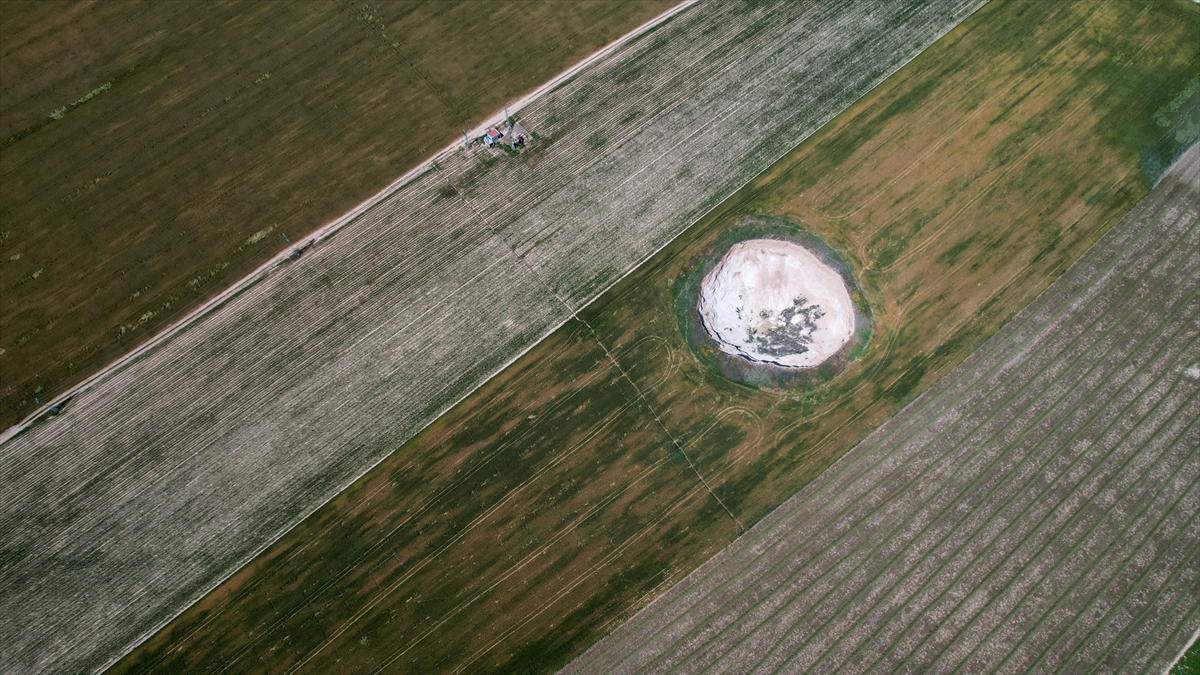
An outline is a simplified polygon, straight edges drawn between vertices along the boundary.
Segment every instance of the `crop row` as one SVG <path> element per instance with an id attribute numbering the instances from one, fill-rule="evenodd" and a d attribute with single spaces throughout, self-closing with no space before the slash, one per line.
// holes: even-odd
<path id="1" fill-rule="evenodd" d="M 1140 204 L 1072 269 L 958 369 L 748 533 L 573 663 L 567 672 L 938 672 L 1161 671 L 1168 666 L 1200 625 L 1197 558 L 1200 553 L 1200 378 L 1195 374 L 1200 335 L 1200 148 L 1193 148 Z"/>
<path id="2" fill-rule="evenodd" d="M 0 478 L 7 490 L 0 517 L 4 578 L 0 585 L 4 668 L 28 671 L 96 669 L 118 657 L 196 600 L 472 390 L 570 317 L 571 310 L 584 304 L 963 18 L 978 1 L 948 0 L 930 4 L 699 3 L 530 104 L 520 121 L 536 135 L 525 155 L 505 158 L 479 149 L 445 152 L 424 172 L 295 261 L 277 266 L 180 332 L 109 373 L 75 397 L 61 417 L 45 419 L 0 446 Z"/>
<path id="3" fill-rule="evenodd" d="M 1190 79 L 1188 51 L 1177 47 L 1190 24 L 1177 8 L 1028 3 L 987 6 L 753 183 L 628 276 L 569 322 L 402 447 L 120 662 L 113 672 L 454 672 L 555 671 L 634 611 L 729 543 L 742 524 L 755 522 L 811 480 L 944 372 L 948 372 L 1042 290 L 1148 192 L 1124 148 L 1112 146 L 1087 119 L 1121 113 L 1117 129 L 1140 128 L 1138 103 L 1147 89 L 1165 92 L 1139 109 L 1152 111 Z M 690 355 L 678 325 L 672 279 L 746 213 L 780 214 L 846 251 L 870 298 L 879 338 L 844 376 L 800 397 L 752 390 L 723 379 Z M 1152 72 L 1111 68 L 1108 49 L 1092 40 L 1088 25 L 1131 26 L 1121 50 L 1154 64 Z M 1046 77 L 1021 66 L 1055 53 Z M 737 520 L 730 518 L 695 475 L 698 471 Z M 1097 102 L 1102 91 L 1137 93 Z M 1060 241 L 1045 238 L 1061 226 Z"/>

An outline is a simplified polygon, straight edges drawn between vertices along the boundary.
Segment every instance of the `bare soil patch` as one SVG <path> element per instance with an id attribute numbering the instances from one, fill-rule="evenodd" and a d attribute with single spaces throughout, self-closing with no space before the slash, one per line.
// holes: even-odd
<path id="1" fill-rule="evenodd" d="M 816 366 L 837 352 L 853 335 L 855 326 L 853 305 L 848 291 L 840 276 L 801 245 L 773 240 L 748 240 L 734 245 L 701 283 L 698 311 L 709 334 L 725 352 L 752 360 L 799 368 Z"/>
<path id="2" fill-rule="evenodd" d="M 114 672 L 285 671 L 306 658 L 310 670 L 390 667 L 400 671 L 552 671 L 727 544 L 737 527 L 687 468 L 689 459 L 742 523 L 759 520 L 970 354 L 1059 275 L 1148 191 L 1136 138 L 1155 133 L 1154 111 L 1170 102 L 1196 72 L 1195 9 L 1185 5 L 1065 4 L 1034 1 L 989 4 L 583 311 L 588 326 L 570 323 L 511 367 L 512 377 L 483 388 L 278 542 L 262 557 L 273 561 L 185 613 L 116 667 Z M 744 216 L 763 214 L 800 223 L 843 256 L 859 280 L 875 321 L 871 348 L 824 388 L 779 396 L 733 382 L 693 356 L 677 321 L 675 283 L 682 271 Z M 639 390 L 621 384 L 595 342 L 612 353 Z M 553 399 L 533 401 L 527 393 L 551 386 Z"/>
<path id="3" fill-rule="evenodd" d="M 694 356 L 725 378 L 760 390 L 813 397 L 863 352 L 871 341 L 872 325 L 871 309 L 853 271 L 841 254 L 792 219 L 759 215 L 744 215 L 735 219 L 732 225 L 711 234 L 703 246 L 680 272 L 674 283 L 674 307 L 681 334 Z M 731 323 L 739 326 L 725 334 L 739 338 L 751 348 L 769 343 L 769 324 L 779 322 L 775 312 L 787 312 L 793 320 L 813 303 L 820 306 L 813 314 L 814 324 L 827 320 L 823 307 L 841 303 L 840 339 L 836 345 L 828 344 L 818 359 L 807 353 L 792 353 L 789 359 L 769 355 L 750 357 L 738 349 L 748 346 L 724 344 L 713 335 L 705 304 L 705 283 L 713 279 L 730 253 L 752 241 L 771 247 L 778 246 L 800 251 L 806 264 L 820 267 L 823 285 L 801 308 L 796 306 L 797 297 L 780 296 L 771 303 L 779 309 L 761 307 L 756 310 L 745 310 L 744 302 L 731 304 Z M 752 320 L 762 323 L 763 335 L 750 333 Z M 807 350 L 808 344 L 796 347 Z"/>

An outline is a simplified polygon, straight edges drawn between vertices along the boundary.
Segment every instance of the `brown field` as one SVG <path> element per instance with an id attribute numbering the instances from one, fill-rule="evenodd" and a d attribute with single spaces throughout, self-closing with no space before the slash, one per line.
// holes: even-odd
<path id="1" fill-rule="evenodd" d="M 46 400 L 81 380 L 268 259 L 284 246 L 281 232 L 296 240 L 374 194 L 422 159 L 509 102 L 674 4 L 674 0 L 543 2 L 502 0 L 481 6 L 470 2 L 135 2 L 36 3 L 6 0 L 0 16 L 0 368 L 0 425 L 8 426 L 32 410 L 34 395 Z"/>
<path id="2" fill-rule="evenodd" d="M 563 664 L 786 499 L 974 350 L 1058 276 L 1143 196 L 1174 148 L 1152 118 L 1181 92 L 1197 69 L 1197 51 L 1189 48 L 1199 13 L 1187 3 L 1062 5 L 1035 1 L 989 4 L 607 293 L 555 334 L 451 411 L 115 667 L 113 672 L 549 672 Z M 836 379 L 814 390 L 779 394 L 747 389 L 715 374 L 689 351 L 680 335 L 672 288 L 680 271 L 743 214 L 773 214 L 801 224 L 838 250 L 858 275 L 874 313 L 875 333 L 868 351 Z"/>
<path id="3" fill-rule="evenodd" d="M 1200 354 L 1200 146 L 1192 146 L 1148 195 L 1044 293 L 962 364 L 737 541 L 571 664 L 567 673 L 1095 673 L 1164 673 L 1200 626 L 1200 365 L 1191 360 Z"/>

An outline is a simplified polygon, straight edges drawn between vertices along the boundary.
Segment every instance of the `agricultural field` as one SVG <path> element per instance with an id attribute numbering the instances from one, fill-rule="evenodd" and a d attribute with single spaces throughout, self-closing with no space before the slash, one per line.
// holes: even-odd
<path id="1" fill-rule="evenodd" d="M 1200 647 L 1194 642 L 1174 665 L 1169 672 L 1169 675 L 1200 675 Z"/>
<path id="2" fill-rule="evenodd" d="M 280 254 L 182 323 L 103 372 L 75 393 L 59 416 L 41 416 L 0 436 L 0 479 L 9 491 L 0 506 L 0 605 L 3 670 L 99 670 L 154 633 L 544 337 L 573 320 L 571 315 L 962 20 L 978 2 L 946 0 L 934 3 L 698 3 L 689 5 L 514 111 L 533 139 L 521 152 L 453 145 L 306 242 L 315 242 L 297 261 Z M 631 390 L 619 381 L 596 395 L 600 412 Z M 107 90 L 65 114 L 63 122 L 100 104 Z M 631 433 L 645 417 L 638 408 L 618 428 Z M 264 227 L 242 241 L 280 234 Z M 439 484 L 432 475 L 412 489 Z"/>
<path id="3" fill-rule="evenodd" d="M 823 672 L 1165 672 L 1200 628 L 1200 364 L 1200 152 L 1200 145 L 1189 151 L 1144 200 L 1049 289 L 962 365 L 763 521 L 568 667 L 566 673 Z"/>
<path id="4" fill-rule="evenodd" d="M 282 232 L 297 240 L 366 199 L 489 115 L 673 4 L 675 0 L 548 2 L 496 1 L 480 12 L 477 3 L 452 1 L 168 2 L 143 1 L 51 3 L 6 0 L 0 19 L 0 297 L 0 426 L 7 427 L 35 409 L 35 395 L 45 401 L 63 392 L 262 264 L 283 248 Z"/>
<path id="5" fill-rule="evenodd" d="M 1188 3 L 1070 5 L 1032 1 L 988 4 L 679 236 L 464 401 L 458 404 L 116 665 L 111 672 L 549 672 L 564 665 L 785 501 L 964 359 L 1042 292 L 1140 200 L 1187 141 L 1176 135 L 1191 120 L 1190 84 L 1200 65 L 1193 42 L 1200 9 Z M 748 215 L 786 219 L 826 242 L 852 267 L 871 308 L 875 329 L 868 349 L 836 378 L 808 390 L 760 391 L 723 379 L 690 351 L 681 334 L 674 293 L 680 273 Z M 598 232 L 546 214 L 504 218 L 503 195 L 493 195 L 495 206 L 478 209 L 560 298 L 586 297 L 587 286 L 578 286 L 537 246 L 568 229 L 605 252 L 633 245 L 619 229 Z M 656 170 L 650 190 L 667 200 L 681 174 Z M 517 164 L 496 161 L 497 170 L 525 172 L 536 153 Z M 469 177 L 449 179 L 475 205 Z M 580 258 L 576 267 L 594 274 L 609 266 Z M 618 183 L 637 204 L 639 182 Z M 585 203 L 597 211 L 614 203 L 598 197 Z"/>

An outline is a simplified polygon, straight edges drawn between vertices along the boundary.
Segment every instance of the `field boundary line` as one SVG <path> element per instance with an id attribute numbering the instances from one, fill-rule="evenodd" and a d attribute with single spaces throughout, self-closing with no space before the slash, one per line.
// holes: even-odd
<path id="1" fill-rule="evenodd" d="M 684 450 L 680 442 L 662 421 L 658 413 L 646 398 L 642 390 L 629 375 L 606 345 L 602 342 L 591 324 L 578 315 L 580 310 L 571 306 L 565 298 L 556 291 L 542 273 L 517 252 L 515 248 L 504 239 L 489 221 L 449 179 L 435 163 L 434 168 L 446 183 L 476 215 L 479 220 L 508 251 L 528 273 L 538 281 L 552 297 L 560 303 L 569 313 L 568 319 L 575 319 L 588 329 L 592 338 L 619 373 L 630 385 L 651 416 L 672 444 L 685 460 L 702 484 L 736 524 L 740 532 L 744 532 L 746 528 L 715 492 Z"/>
<path id="2" fill-rule="evenodd" d="M 615 417 L 633 405 L 630 401 L 607 417 L 591 432 L 577 443 L 556 457 L 547 465 L 521 483 L 508 490 L 483 512 L 471 520 L 463 530 L 447 545 L 422 557 L 413 559 L 415 568 L 405 573 L 394 583 L 396 587 L 405 582 L 414 574 L 474 530 L 476 526 L 489 518 L 499 509 L 572 455 L 611 424 Z M 465 475 L 441 490 L 398 524 L 389 530 L 354 563 L 346 566 L 312 593 L 313 598 L 323 593 L 354 570 L 363 556 L 383 545 L 396 533 L 415 519 L 423 516 L 433 507 L 441 503 L 443 498 L 455 487 L 463 483 L 470 475 L 490 462 L 497 453 L 493 453 Z M 293 608 L 270 624 L 267 630 L 273 630 L 308 606 L 307 602 Z M 263 631 L 258 637 L 242 647 L 219 672 L 225 672 L 233 662 L 234 658 L 241 658 L 245 651 L 259 642 L 267 633 Z M 384 595 L 370 600 L 372 607 L 393 591 L 393 582 L 385 586 L 376 581 L 376 587 Z M 502 448 L 518 442 L 523 436 L 506 441 Z M 353 623 L 358 618 L 356 612 L 347 622 Z"/>
<path id="3" fill-rule="evenodd" d="M 190 312 L 132 351 L 50 401 L 49 405 L 57 405 L 86 391 L 140 357 L 157 348 L 237 295 L 253 287 L 287 259 L 291 250 L 285 249 L 235 284 Z M 686 0 L 638 27 L 515 102 L 510 110 L 519 110 L 567 83 L 586 67 L 611 56 L 620 49 L 699 3 L 699 0 Z M 411 169 L 378 193 L 334 221 L 320 228 L 303 239 L 316 243 L 326 240 L 382 201 L 427 173 L 436 161 L 457 151 L 460 142 L 454 141 L 419 165 Z M 272 535 L 264 545 L 251 551 L 228 573 L 184 603 L 176 613 L 149 628 L 102 666 L 101 670 L 107 670 L 251 562 L 324 504 L 303 513 Z M 493 373 L 451 401 L 416 431 L 418 433 L 474 393 L 495 376 L 519 360 L 565 324 L 565 320 L 548 325 L 546 331 L 499 365 Z M 0 433 L 0 452 L 6 442 L 19 435 L 46 415 L 43 408 Z M 375 468 L 386 456 L 350 478 L 347 487 Z M 617 283 L 655 254 L 657 250 L 632 266 L 613 283 Z M 482 130 L 502 119 L 502 110 L 475 129 Z M 611 285 L 597 291 L 593 301 L 607 290 Z M 863 96 L 880 84 L 875 81 Z M 882 76 L 881 81 L 892 74 L 894 70 Z M 677 237 L 677 232 L 664 246 Z"/>
<path id="4" fill-rule="evenodd" d="M 946 536 L 942 543 L 931 547 L 928 551 L 910 565 L 908 570 L 905 574 L 905 578 L 911 576 L 913 572 L 919 569 L 930 556 L 943 548 L 945 542 L 957 538 L 952 535 L 963 527 L 963 523 L 961 522 L 952 529 L 952 534 Z M 831 622 L 835 621 L 837 617 L 842 616 L 853 603 L 855 598 L 859 597 L 867 589 L 863 588 L 858 594 L 839 605 L 836 612 L 831 615 L 822 625 L 822 629 Z M 913 543 L 910 544 L 892 556 L 890 561 L 872 579 L 876 578 L 893 568 L 906 552 L 913 548 Z M 1035 457 L 1037 449 L 1045 445 L 1046 440 L 1041 440 L 1021 461 L 1022 464 L 1033 462 L 1038 464 L 1039 460 Z M 960 491 L 960 497 L 954 499 L 955 501 L 987 477 L 987 471 L 981 471 L 979 476 L 972 481 Z M 794 647 L 789 648 L 790 654 L 787 658 L 790 660 L 795 658 L 800 652 L 804 651 L 804 647 L 812 641 L 810 639 Z M 934 574 L 928 579 L 917 589 L 911 593 L 909 597 L 915 597 L 935 579 L 938 575 Z M 925 535 L 929 528 L 937 525 L 938 519 L 933 520 L 916 535 L 913 538 L 913 542 Z M 844 638 L 826 647 L 816 658 L 818 662 L 823 659 L 826 653 L 844 640 Z M 998 506 L 998 512 L 1009 508 L 1018 495 L 1014 495 Z M 953 548 L 955 555 L 966 547 L 975 537 L 973 534 L 971 538 L 958 545 Z M 995 534 L 992 542 L 989 542 L 988 547 L 994 545 L 995 541 L 1004 535 L 1011 528 L 1007 527 Z M 981 497 L 981 501 L 985 502 L 991 498 L 998 486 L 994 486 Z M 1077 457 L 1069 466 L 1061 471 L 1055 481 L 1059 480 L 1063 474 L 1069 472 L 1071 466 L 1074 466 L 1082 457 Z M 1043 457 L 1040 461 L 1043 467 L 1062 453 L 1057 453 L 1050 457 Z M 1077 389 L 1086 381 L 1085 377 L 1062 396 L 1066 396 Z M 888 596 L 882 596 L 872 604 L 871 609 L 878 607 L 880 602 L 886 601 Z M 992 440 L 998 435 L 1004 432 L 1007 426 L 997 429 L 988 440 Z M 902 604 L 890 611 L 887 621 L 891 621 L 891 617 L 896 611 L 908 605 Z M 1039 424 L 1046 419 L 1046 414 L 1042 413 L 1032 422 Z M 978 511 L 978 506 L 962 517 L 964 521 L 974 514 Z M 850 570 L 847 574 L 852 575 L 854 571 L 860 568 L 867 561 L 863 561 Z M 946 489 L 946 485 L 942 485 L 936 494 L 929 498 L 932 499 Z M 1022 508 L 1022 513 L 1026 512 L 1033 504 L 1029 504 Z M 987 468 L 994 466 L 996 460 L 993 460 L 988 463 Z M 1027 430 L 1021 434 L 1020 438 L 1023 438 L 1030 432 Z M 822 576 L 829 573 L 834 572 L 837 568 L 833 567 Z M 796 602 L 800 596 L 797 596 L 787 607 Z M 1088 420 L 1093 419 L 1098 412 L 1089 416 Z M 912 517 L 905 521 L 905 524 L 911 523 Z M 1074 438 L 1080 432 L 1076 431 L 1072 438 Z M 957 447 L 962 447 L 965 443 L 959 443 Z M 872 638 L 878 631 L 878 629 L 872 633 Z M 875 547 L 872 551 L 873 552 L 879 548 Z M 1035 476 L 1031 476 L 1030 480 L 1033 480 Z M 1023 485 L 1028 485 L 1028 480 Z M 782 608 L 776 612 L 784 610 Z M 1077 358 L 1074 362 L 1078 362 Z"/>
<path id="5" fill-rule="evenodd" d="M 478 466 L 471 468 L 465 475 L 444 487 L 426 501 L 414 505 L 412 514 L 403 518 L 399 524 L 382 534 L 379 539 L 368 551 L 375 549 L 387 542 L 399 529 L 427 513 L 430 508 L 439 504 L 444 496 L 481 468 L 492 461 L 496 453 L 492 453 L 481 460 Z M 330 524 L 319 532 L 314 534 L 311 541 L 288 555 L 275 562 L 275 566 L 287 564 L 314 541 L 325 536 L 333 528 L 339 525 L 343 521 L 339 520 Z M 246 594 L 234 597 L 208 616 L 192 633 L 201 630 L 219 617 L 235 602 L 245 598 L 254 589 L 248 589 Z M 337 575 L 329 574 L 333 581 L 323 585 L 313 592 L 314 596 L 326 591 L 331 584 L 345 577 L 348 569 L 355 568 L 357 562 L 340 570 Z M 282 620 L 290 619 L 301 608 L 297 607 L 288 611 L 270 625 L 269 629 L 275 629 Z M 580 443 L 587 442 L 608 425 L 610 419 L 606 418 L 599 424 L 597 429 L 587 435 Z M 235 653 L 226 664 L 226 668 L 234 660 L 240 657 L 247 647 L 258 643 L 256 639 Z M 525 437 L 517 436 L 501 445 L 496 451 L 499 452 Z M 524 489 L 524 482 L 513 490 Z M 573 453 L 578 447 L 572 447 L 567 454 Z M 382 588 L 381 584 L 376 580 L 376 588 Z M 553 463 L 553 467 L 560 463 L 560 458 Z M 621 408 L 618 412 L 625 410 L 629 404 Z M 367 499 L 374 495 L 374 491 L 368 495 Z M 571 399 L 567 397 L 562 404 Z"/>
<path id="6" fill-rule="evenodd" d="M 287 261 L 291 252 L 291 247 L 284 249 L 218 294 L 167 326 L 131 351 L 46 403 L 53 407 L 86 391 L 107 376 L 154 349 L 204 317 L 243 291 L 254 286 L 276 268 Z M 603 47 L 511 104 L 510 111 L 515 113 L 571 80 L 585 68 L 608 57 L 621 48 L 695 5 L 700 0 L 684 0 Z M 325 241 L 381 202 L 418 179 L 430 170 L 434 162 L 458 150 L 461 141 L 455 140 L 400 176 L 377 193 L 333 221 L 322 226 L 302 239 L 316 244 Z M 0 433 L 0 446 L 27 429 L 46 414 L 45 407 L 39 409 Z M 495 112 L 470 132 L 472 136 L 479 135 L 505 118 L 502 110 Z M 525 353 L 526 349 L 501 367 L 498 373 Z M 545 339 L 543 334 L 531 347 Z M 464 397 L 475 391 L 478 386 L 469 391 Z M 553 333 L 561 324 L 546 334 Z"/>
<path id="7" fill-rule="evenodd" d="M 1188 651 L 1195 645 L 1200 635 L 1200 626 L 1196 629 L 1181 651 L 1175 657 L 1163 672 L 1163 675 L 1168 675 L 1174 668 Z"/>
<path id="8" fill-rule="evenodd" d="M 1094 278 L 1110 276 L 1118 266 L 1122 268 L 1132 264 L 1130 254 L 1127 250 L 1109 260 L 1105 260 L 1102 266 L 1097 268 L 1080 267 L 1078 260 L 1072 263 L 1062 276 L 1066 277 L 1072 270 L 1078 270 L 1079 278 L 1068 278 L 1067 283 L 1078 285 L 1084 283 L 1089 287 L 1095 287 L 1098 283 Z M 786 526 L 779 523 L 791 513 L 791 509 L 784 511 L 785 504 L 766 516 L 745 534 L 760 542 L 762 537 Z M 1132 228 L 1124 229 L 1110 228 L 1088 251 L 1094 250 L 1102 241 L 1115 248 L 1124 241 L 1134 239 L 1137 232 Z M 929 389 L 908 405 L 914 405 L 923 398 L 930 405 L 953 394 L 953 389 Z M 1015 321 L 1019 316 L 1026 315 L 1036 318 L 1043 308 L 1034 303 L 1046 293 L 1045 289 L 1008 323 Z M 916 429 L 885 430 L 884 436 L 897 437 L 901 435 L 910 440 L 921 432 L 928 425 L 916 425 Z M 694 578 L 695 585 L 691 592 L 707 595 L 699 582 L 710 577 L 713 572 L 697 570 L 687 577 Z M 992 366 L 976 380 L 981 381 L 1000 372 L 1008 361 L 1007 359 Z M 1044 333 L 1049 327 L 1050 318 L 1046 317 L 1043 322 L 1039 322 L 1030 328 L 1034 333 Z M 847 452 L 822 473 L 827 473 L 837 464 L 854 460 L 853 452 Z M 978 348 L 956 369 L 982 357 Z M 1006 334 L 997 334 L 988 341 L 999 339 L 1007 341 L 1013 337 Z M 616 642 L 600 648 L 599 655 L 617 647 Z M 686 600 L 685 596 L 668 601 L 673 605 Z M 880 426 L 871 436 L 877 436 L 884 429 Z M 871 470 L 878 464 L 873 464 L 867 471 Z M 859 444 L 866 443 L 870 436 Z M 843 492 L 853 486 L 847 486 Z"/>
<path id="9" fill-rule="evenodd" d="M 726 653 L 731 652 L 757 632 L 761 627 L 769 625 L 773 617 L 777 616 L 780 612 L 784 611 L 807 594 L 802 593 L 797 595 L 788 603 L 777 608 L 772 611 L 769 617 L 763 619 L 759 626 L 747 633 L 727 648 Z M 836 574 L 846 560 L 848 560 L 853 552 L 843 556 L 836 561 L 832 561 L 826 570 L 806 585 L 813 586 L 823 579 L 832 574 Z M 1031 381 L 1005 400 L 1006 403 L 1021 398 L 1020 394 L 1033 386 L 1035 381 Z M 953 474 L 952 474 L 942 481 L 936 492 L 929 497 L 931 500 L 948 488 Z M 960 491 L 960 495 L 971 489 L 971 487 L 977 484 L 988 475 L 982 470 L 978 476 Z M 869 562 L 874 556 L 869 554 L 852 567 L 848 574 L 853 574 L 853 572 Z M 983 443 L 986 447 L 986 442 L 991 440 L 1002 433 L 1011 423 L 1002 426 L 991 433 Z M 797 569 L 784 583 L 794 583 L 797 575 L 802 574 L 804 570 L 808 568 L 808 564 Z M 994 413 L 985 420 L 985 423 L 992 420 L 1002 411 L 1007 408 L 997 403 Z M 979 442 L 970 440 L 974 434 L 971 434 L 955 446 L 957 448 L 963 447 L 970 442 Z M 962 463 L 964 465 L 980 455 L 980 452 L 974 452 L 967 456 Z M 937 520 L 932 520 L 917 535 L 918 537 L 937 523 Z M 788 562 L 788 558 L 784 557 L 770 569 L 775 570 Z M 1081 338 L 1087 336 L 1087 331 L 1082 331 L 1068 346 L 1074 345 Z M 843 606 L 829 618 L 825 623 L 833 620 L 842 613 Z M 987 467 L 993 466 L 1000 457 L 995 457 L 987 462 Z M 802 650 L 804 644 L 806 644 L 810 641 L 806 641 L 800 645 L 800 649 L 791 649 L 794 657 L 794 653 Z M 910 516 L 900 525 L 908 525 L 915 516 Z M 872 555 L 883 543 L 879 543 L 872 547 L 871 551 Z M 731 598 L 725 603 L 726 605 L 736 601 L 740 595 Z M 895 560 L 903 554 L 903 550 L 896 553 L 891 559 Z M 736 580 L 735 576 L 721 586 L 726 586 Z M 1037 421 L 1044 419 L 1047 413 L 1043 413 L 1037 417 Z M 1109 310 L 1115 311 L 1120 309 L 1115 303 Z M 996 488 L 995 485 L 984 497 L 990 496 Z M 762 605 L 764 601 L 760 601 L 755 603 L 754 607 L 758 607 Z M 960 543 L 956 550 L 960 549 L 966 545 L 965 543 Z M 891 562 L 882 569 L 885 571 L 891 567 Z M 689 656 L 687 660 L 693 659 L 698 652 L 693 652 L 693 656 Z M 723 635 L 732 625 L 721 630 Z M 823 598 L 833 591 L 831 590 L 820 596 Z M 1086 351 L 1081 356 L 1075 359 L 1074 362 L 1086 355 Z M 1072 391 L 1080 385 L 1078 383 L 1070 390 Z M 1092 322 L 1099 321 L 1102 317 L 1098 317 Z M 778 646 L 776 649 L 772 650 L 772 654 L 778 651 Z M 929 553 L 922 557 L 923 560 L 928 557 Z M 973 513 L 979 508 L 977 507 L 970 512 Z M 931 469 L 937 465 L 930 465 Z M 920 480 L 919 476 L 913 480 Z M 769 654 L 763 658 L 769 658 Z M 937 547 L 931 550 L 937 550 Z M 923 584 L 922 588 L 926 585 L 927 584 Z"/>

